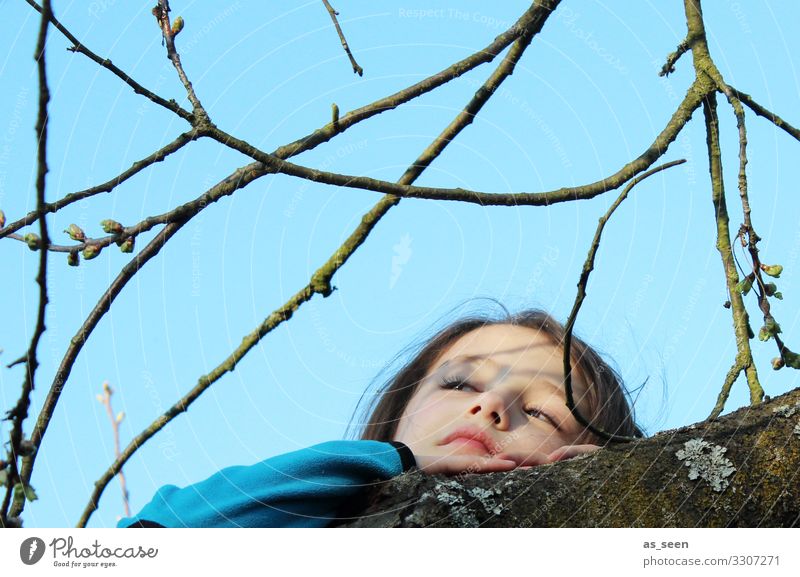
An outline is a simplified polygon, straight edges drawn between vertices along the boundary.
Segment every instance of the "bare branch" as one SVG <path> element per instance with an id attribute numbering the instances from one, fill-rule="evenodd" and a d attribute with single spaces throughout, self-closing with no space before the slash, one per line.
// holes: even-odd
<path id="1" fill-rule="evenodd" d="M 72 339 L 54 377 L 31 436 L 31 441 L 37 449 L 41 444 L 64 386 L 68 379 L 73 365 L 78 355 L 89 336 L 122 290 L 138 271 L 163 248 L 164 244 L 193 216 L 223 197 L 231 194 L 236 190 L 244 187 L 257 178 L 257 174 L 245 167 L 238 170 L 194 200 L 175 209 L 168 224 L 124 267 L 89 314 L 81 327 Z M 22 479 L 30 479 L 36 455 L 23 459 Z"/>
<path id="2" fill-rule="evenodd" d="M 336 12 L 328 1 L 329 0 L 322 0 L 325 6 L 328 11 L 336 29 L 343 47 L 350 60 L 354 73 L 356 73 L 360 76 L 363 76 L 363 69 L 355 60 L 351 52 L 337 18 L 338 12 Z"/>
<path id="3" fill-rule="evenodd" d="M 659 73 L 659 76 L 667 76 L 675 71 L 674 67 L 681 55 L 690 49 L 688 38 L 685 38 L 678 46 L 675 52 L 668 55 L 666 62 Z"/>
<path id="4" fill-rule="evenodd" d="M 309 168 L 285 161 L 273 154 L 267 154 L 246 142 L 226 133 L 214 126 L 207 128 L 207 134 L 212 138 L 262 163 L 266 172 L 278 172 L 317 182 L 333 185 L 374 191 L 406 198 L 420 198 L 436 200 L 453 200 L 489 206 L 515 206 L 526 205 L 545 206 L 556 203 L 582 199 L 589 199 L 619 187 L 637 174 L 647 169 L 664 154 L 696 109 L 700 106 L 704 93 L 699 83 L 695 81 L 667 125 L 648 149 L 611 176 L 590 184 L 576 187 L 566 187 L 546 192 L 490 193 L 457 188 L 418 187 L 365 177 L 341 174 Z"/>
<path id="5" fill-rule="evenodd" d="M 39 268 L 36 281 L 39 286 L 39 299 L 36 324 L 27 353 L 25 365 L 26 372 L 21 395 L 15 407 L 8 412 L 8 417 L 12 422 L 9 447 L 9 460 L 6 491 L 0 510 L 0 526 L 8 526 L 9 517 L 13 519 L 18 517 L 24 506 L 29 479 L 18 473 L 17 460 L 22 453 L 21 448 L 23 437 L 22 426 L 28 415 L 31 393 L 35 387 L 35 374 L 38 367 L 37 350 L 40 339 L 45 329 L 45 318 L 48 301 L 47 284 L 48 252 L 43 250 L 39 256 Z M 37 164 L 36 197 L 40 236 L 45 247 L 50 243 L 46 219 L 44 214 L 47 162 L 48 113 L 47 108 L 50 96 L 47 81 L 45 58 L 46 39 L 52 8 L 49 0 L 44 0 L 37 44 L 34 57 L 37 63 L 39 86 L 39 106 L 36 124 L 37 144 Z M 14 490 L 17 484 L 21 485 L 22 490 Z M 12 492 L 13 500 L 9 509 Z M 15 520 L 12 525 L 18 524 Z"/>
<path id="6" fill-rule="evenodd" d="M 757 375 L 749 342 L 752 332 L 741 292 L 737 286 L 739 280 L 732 251 L 729 227 L 729 219 L 725 197 L 717 112 L 716 91 L 724 82 L 709 53 L 700 0 L 684 0 L 688 31 L 697 80 L 703 83 L 707 94 L 703 102 L 713 202 L 717 227 L 717 247 L 722 260 L 730 301 L 737 347 L 736 359 L 724 383 L 710 418 L 716 418 L 722 411 L 733 381 L 741 370 L 745 372 L 750 392 L 751 405 L 762 401 L 764 394 Z"/>
<path id="7" fill-rule="evenodd" d="M 192 103 L 194 116 L 193 127 L 210 121 L 208 115 L 195 93 L 192 85 L 184 71 L 181 63 L 180 56 L 175 47 L 175 38 L 183 27 L 183 19 L 178 17 L 175 22 L 176 26 L 172 26 L 170 22 L 169 13 L 170 9 L 168 0 L 158 0 L 158 6 L 153 9 L 153 13 L 156 17 L 159 23 L 164 38 L 166 42 L 167 52 L 168 57 L 177 71 L 178 75 L 186 90 L 189 101 Z"/>
<path id="8" fill-rule="evenodd" d="M 704 104 L 704 110 L 712 187 L 712 199 L 714 204 L 717 226 L 717 247 L 722 258 L 733 315 L 734 330 L 737 344 L 737 353 L 735 361 L 724 382 L 716 403 L 709 417 L 713 419 L 721 414 L 733 383 L 740 372 L 745 371 L 751 393 L 751 403 L 755 404 L 763 400 L 763 391 L 758 380 L 749 343 L 751 332 L 748 316 L 741 293 L 737 286 L 739 280 L 732 254 L 729 229 L 729 220 L 724 192 L 718 122 L 716 110 L 716 92 L 711 92 Z"/>
<path id="9" fill-rule="evenodd" d="M 382 217 L 395 205 L 400 202 L 399 198 L 387 195 L 379 200 L 361 219 L 358 226 L 340 248 L 316 271 L 308 285 L 296 293 L 293 297 L 261 323 L 259 327 L 244 338 L 241 345 L 212 372 L 200 378 L 196 386 L 132 441 L 121 455 L 95 483 L 95 489 L 78 523 L 79 528 L 84 526 L 97 506 L 105 488 L 116 473 L 138 449 L 175 417 L 188 409 L 189 405 L 228 371 L 232 371 L 240 360 L 267 334 L 284 321 L 289 319 L 298 308 L 317 292 L 327 297 L 332 291 L 331 280 L 335 273 L 363 243 Z M 502 62 L 461 112 L 405 172 L 398 182 L 409 185 L 421 174 L 456 136 L 466 127 L 503 81 L 512 74 L 515 66 L 535 33 L 531 30 L 519 39 Z"/>
<path id="10" fill-rule="evenodd" d="M 80 42 L 50 13 L 49 21 L 66 37 L 74 44 L 69 50 L 73 52 L 78 52 L 83 54 L 104 68 L 109 70 L 132 88 L 136 94 L 143 95 L 155 103 L 175 113 L 188 122 L 193 123 L 194 119 L 193 115 L 181 107 L 173 100 L 167 101 L 156 94 L 145 88 L 116 66 L 108 59 L 101 58 L 87 48 Z M 42 12 L 42 8 L 32 0 L 24 0 L 30 5 L 39 12 Z"/>
<path id="11" fill-rule="evenodd" d="M 614 442 L 625 442 L 637 440 L 637 437 L 630 437 L 607 432 L 591 424 L 579 411 L 574 399 L 572 384 L 572 373 L 571 350 L 572 334 L 578 313 L 585 297 L 589 276 L 594 267 L 594 262 L 604 227 L 616 209 L 627 197 L 631 189 L 637 184 L 651 175 L 671 167 L 685 163 L 685 158 L 666 163 L 650 170 L 630 181 L 599 222 L 577 285 L 578 291 L 570 314 L 565 324 L 565 333 L 563 345 L 563 360 L 567 406 L 576 420 L 590 431 L 599 437 Z"/>
<path id="12" fill-rule="evenodd" d="M 431 76 L 415 84 L 393 94 L 341 116 L 335 124 L 332 122 L 317 130 L 295 141 L 278 148 L 272 155 L 282 159 L 286 159 L 316 147 L 365 119 L 397 107 L 455 79 L 483 64 L 490 62 L 526 31 L 538 33 L 551 13 L 561 0 L 536 0 L 510 28 L 498 36 L 486 47 Z"/>
<path id="13" fill-rule="evenodd" d="M 771 112 L 754 101 L 750 95 L 740 91 L 735 88 L 730 87 L 731 92 L 758 115 L 768 119 L 777 127 L 783 130 L 796 139 L 800 141 L 800 130 L 791 125 L 776 114 Z"/>
<path id="14" fill-rule="evenodd" d="M 119 414 L 115 415 L 111 405 L 111 398 L 113 391 L 110 387 L 107 381 L 103 383 L 103 394 L 97 396 L 99 402 L 104 405 L 112 427 L 114 441 L 115 457 L 119 459 L 120 453 L 120 449 L 119 426 L 124 418 L 124 413 L 120 412 Z M 125 516 L 130 517 L 129 493 L 127 489 L 125 475 L 121 469 L 118 474 L 123 501 Z"/>
<path id="15" fill-rule="evenodd" d="M 193 130 L 184 133 L 162 148 L 148 156 L 134 163 L 129 169 L 107 181 L 91 188 L 69 194 L 58 200 L 50 203 L 45 203 L 44 209 L 46 213 L 54 213 L 68 205 L 100 193 L 110 192 L 116 187 L 152 164 L 163 161 L 167 156 L 180 149 L 185 145 L 199 137 L 199 133 Z M 24 217 L 0 229 L 0 238 L 5 237 L 25 226 L 29 225 L 39 217 L 38 211 L 31 211 Z M 71 246 L 71 250 L 76 248 Z"/>

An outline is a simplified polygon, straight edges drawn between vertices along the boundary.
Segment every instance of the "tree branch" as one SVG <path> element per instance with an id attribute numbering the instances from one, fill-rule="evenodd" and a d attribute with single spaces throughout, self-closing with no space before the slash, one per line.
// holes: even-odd
<path id="1" fill-rule="evenodd" d="M 682 55 L 690 49 L 688 38 L 685 38 L 678 46 L 675 52 L 668 55 L 666 62 L 659 73 L 659 76 L 667 76 L 675 71 L 674 66 Z"/>
<path id="2" fill-rule="evenodd" d="M 749 343 L 752 334 L 749 323 L 749 319 L 738 284 L 739 280 L 732 254 L 729 229 L 729 219 L 725 200 L 719 139 L 718 119 L 716 111 L 716 92 L 711 92 L 704 104 L 704 110 L 712 187 L 712 199 L 714 204 L 717 227 L 717 247 L 722 259 L 730 301 L 732 306 L 734 330 L 737 344 L 737 353 L 735 361 L 724 382 L 716 403 L 709 418 L 713 419 L 721 414 L 733 383 L 741 372 L 745 372 L 751 393 L 751 403 L 755 404 L 763 400 L 763 391 L 758 380 Z"/>
<path id="3" fill-rule="evenodd" d="M 479 204 L 483 206 L 519 206 L 523 205 L 542 206 L 579 199 L 590 199 L 603 193 L 617 188 L 639 173 L 647 169 L 662 156 L 701 103 L 705 93 L 699 81 L 695 81 L 668 123 L 650 147 L 634 160 L 628 163 L 611 176 L 587 185 L 575 187 L 566 187 L 546 192 L 490 193 L 457 188 L 420 187 L 357 176 L 341 174 L 309 168 L 285 161 L 274 154 L 267 154 L 246 142 L 236 138 L 213 126 L 207 129 L 208 135 L 215 140 L 261 162 L 266 172 L 277 172 L 317 182 L 350 188 L 364 189 L 405 198 L 421 198 L 433 200 L 451 200 Z"/>
<path id="4" fill-rule="evenodd" d="M 667 431 L 627 445 L 611 445 L 586 456 L 523 470 L 519 469 L 503 473 L 462 475 L 456 478 L 411 471 L 368 489 L 362 506 L 336 524 L 348 527 L 629 527 L 687 527 L 797 527 L 800 520 L 800 457 L 795 414 L 800 408 L 800 391 L 795 390 L 754 408 L 746 407 L 713 421 L 706 421 Z"/>
<path id="5" fill-rule="evenodd" d="M 40 339 L 45 329 L 46 308 L 48 303 L 47 280 L 48 253 L 43 250 L 39 256 L 39 268 L 36 281 L 39 286 L 39 299 L 36 324 L 26 356 L 25 367 L 25 377 L 20 398 L 14 408 L 8 412 L 7 419 L 12 420 L 12 429 L 10 435 L 8 467 L 6 492 L 0 510 L 0 526 L 21 526 L 21 522 L 17 518 L 23 507 L 28 491 L 29 479 L 19 474 L 17 460 L 23 453 L 21 449 L 23 438 L 22 426 L 28 415 L 31 393 L 35 387 L 35 374 L 38 367 L 37 350 Z M 45 246 L 50 243 L 46 219 L 44 215 L 47 161 L 48 113 L 47 108 L 50 96 L 47 81 L 45 57 L 46 38 L 52 9 L 49 0 L 44 0 L 37 44 L 34 57 L 37 63 L 39 86 L 39 106 L 36 124 L 37 146 L 37 164 L 36 197 L 40 236 Z M 9 511 L 9 503 L 13 491 L 13 500 Z"/>
<path id="6" fill-rule="evenodd" d="M 278 148 L 272 153 L 275 157 L 286 159 L 316 147 L 365 119 L 395 108 L 417 97 L 429 92 L 474 69 L 479 65 L 490 62 L 526 31 L 534 34 L 538 33 L 551 13 L 559 4 L 561 0 L 536 0 L 516 22 L 486 47 L 431 76 L 402 90 L 341 116 L 335 124 L 332 122 L 301 138 Z"/>
<path id="7" fill-rule="evenodd" d="M 789 134 L 796 139 L 800 141 L 800 130 L 785 121 L 776 114 L 771 112 L 754 101 L 750 95 L 740 91 L 735 88 L 730 87 L 731 92 L 740 100 L 750 108 L 758 115 L 766 118 L 776 126 Z"/>
<path id="8" fill-rule="evenodd" d="M 199 396 L 228 371 L 233 371 L 236 365 L 263 337 L 284 321 L 289 319 L 301 305 L 311 299 L 315 291 L 327 297 L 332 291 L 331 280 L 336 271 L 344 265 L 391 207 L 399 203 L 400 198 L 387 195 L 379 200 L 361 219 L 359 225 L 348 238 L 312 276 L 311 281 L 242 340 L 242 344 L 210 373 L 200 378 L 197 385 L 134 439 L 126 448 L 120 456 L 95 483 L 95 488 L 77 526 L 84 527 L 93 512 L 97 508 L 104 489 L 114 476 L 138 449 L 175 417 L 185 411 Z M 530 30 L 521 36 L 498 67 L 461 112 L 405 172 L 399 180 L 404 184 L 410 184 L 421 174 L 456 136 L 466 127 L 503 81 L 512 74 L 515 66 L 537 31 Z"/>
<path id="9" fill-rule="evenodd" d="M 193 107 L 194 119 L 192 123 L 193 126 L 199 126 L 210 121 L 209 116 L 196 95 L 192 85 L 184 71 L 181 63 L 180 56 L 175 47 L 175 38 L 183 27 L 183 21 L 180 17 L 176 19 L 174 28 L 170 22 L 169 13 L 170 9 L 168 0 L 158 0 L 158 6 L 153 9 L 153 14 L 156 16 L 166 43 L 168 57 L 177 71 L 179 78 L 184 86 L 189 100 Z"/>
<path id="10" fill-rule="evenodd" d="M 737 349 L 736 359 L 725 380 L 710 418 L 715 418 L 722 412 L 733 382 L 741 371 L 745 372 L 750 391 L 751 405 L 762 401 L 764 393 L 759 381 L 750 346 L 749 340 L 752 336 L 749 319 L 738 284 L 739 280 L 732 252 L 729 227 L 729 218 L 725 198 L 718 121 L 716 109 L 716 91 L 722 79 L 710 55 L 708 48 L 700 0 L 684 0 L 687 21 L 694 65 L 698 81 L 702 81 L 707 88 L 707 96 L 703 102 L 713 201 L 717 226 L 717 248 L 721 256 L 730 298 Z"/>
<path id="11" fill-rule="evenodd" d="M 120 445 L 119 426 L 124 418 L 124 413 L 120 412 L 119 414 L 115 415 L 111 405 L 111 398 L 113 391 L 106 380 L 103 384 L 103 395 L 97 395 L 98 401 L 104 405 L 112 427 L 114 442 L 115 457 L 119 459 L 120 451 Z M 122 496 L 125 515 L 127 517 L 131 516 L 129 500 L 129 493 L 126 486 L 126 481 L 124 473 L 121 469 L 118 474 Z"/>
<path id="12" fill-rule="evenodd" d="M 59 31 L 74 44 L 69 50 L 73 52 L 78 52 L 83 54 L 104 68 L 110 71 L 133 89 L 135 93 L 143 95 L 155 103 L 173 112 L 185 120 L 193 124 L 194 120 L 193 115 L 181 107 L 173 100 L 167 101 L 156 94 L 145 88 L 116 66 L 110 60 L 101 58 L 87 48 L 72 35 L 51 13 L 48 19 Z M 37 3 L 32 0 L 24 0 L 40 13 L 42 9 Z"/>
<path id="13" fill-rule="evenodd" d="M 45 203 L 44 209 L 45 213 L 54 213 L 68 205 L 100 193 L 110 192 L 117 186 L 154 163 L 161 162 L 168 156 L 199 137 L 198 133 L 193 130 L 179 135 L 175 140 L 148 156 L 136 162 L 127 170 L 107 181 L 91 188 L 69 194 L 54 202 Z M 0 238 L 5 237 L 25 226 L 29 225 L 39 217 L 38 211 L 31 211 L 24 217 L 0 229 Z M 79 247 L 70 247 L 71 251 Z"/>
<path id="14" fill-rule="evenodd" d="M 81 327 L 73 338 L 58 368 L 44 402 L 31 436 L 31 441 L 36 449 L 40 446 L 64 386 L 69 377 L 73 365 L 87 339 L 124 287 L 139 270 L 162 249 L 164 245 L 190 218 L 221 198 L 229 195 L 253 181 L 256 177 L 253 172 L 246 169 L 239 170 L 193 201 L 179 208 L 181 218 L 175 218 L 128 263 L 124 267 L 89 314 Z M 25 481 L 30 479 L 35 461 L 35 455 L 24 458 L 21 476 Z"/>
<path id="15" fill-rule="evenodd" d="M 337 19 L 338 12 L 336 12 L 328 1 L 329 0 L 322 0 L 333 22 L 339 36 L 342 45 L 351 63 L 354 73 L 356 73 L 360 76 L 363 76 L 363 69 L 356 61 L 353 56 Z"/>
<path id="16" fill-rule="evenodd" d="M 638 440 L 638 437 L 630 437 L 607 432 L 591 424 L 579 411 L 574 399 L 572 384 L 572 372 L 571 351 L 572 335 L 577 316 L 586 294 L 586 289 L 590 274 L 594 267 L 594 262 L 604 227 L 616 209 L 627 197 L 631 189 L 637 184 L 651 175 L 671 167 L 685 163 L 685 158 L 666 163 L 650 170 L 630 181 L 605 214 L 600 219 L 577 285 L 578 289 L 572 310 L 565 324 L 565 333 L 563 345 L 563 363 L 565 379 L 566 403 L 572 414 L 580 424 L 585 426 L 588 430 L 600 438 L 614 442 L 626 442 Z"/>

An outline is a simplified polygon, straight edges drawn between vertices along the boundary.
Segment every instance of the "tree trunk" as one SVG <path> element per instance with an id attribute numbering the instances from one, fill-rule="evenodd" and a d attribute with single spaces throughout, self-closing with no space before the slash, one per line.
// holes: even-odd
<path id="1" fill-rule="evenodd" d="M 467 474 L 453 477 L 429 476 L 414 470 L 372 488 L 342 526 L 353 527 L 793 527 L 800 526 L 800 388 L 754 407 L 745 407 L 718 419 L 660 433 L 648 439 L 610 447 L 572 460 L 507 473 Z"/>

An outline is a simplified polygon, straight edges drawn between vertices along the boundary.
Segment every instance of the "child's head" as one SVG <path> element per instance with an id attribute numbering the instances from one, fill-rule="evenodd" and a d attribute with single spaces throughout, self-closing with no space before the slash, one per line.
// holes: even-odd
<path id="1" fill-rule="evenodd" d="M 490 452 L 550 452 L 565 444 L 604 444 L 577 422 L 566 406 L 564 387 L 563 350 L 564 327 L 550 315 L 538 310 L 526 310 L 514 315 L 507 314 L 500 318 L 468 317 L 451 324 L 425 343 L 420 352 L 383 387 L 361 435 L 362 439 L 403 441 L 417 454 L 443 455 L 455 452 L 480 452 L 481 448 L 473 443 L 450 443 L 448 439 L 463 427 L 484 432 L 483 444 L 490 446 Z M 582 415 L 596 427 L 612 433 L 629 436 L 643 436 L 635 423 L 620 378 L 587 344 L 573 336 L 571 347 L 573 396 Z"/>

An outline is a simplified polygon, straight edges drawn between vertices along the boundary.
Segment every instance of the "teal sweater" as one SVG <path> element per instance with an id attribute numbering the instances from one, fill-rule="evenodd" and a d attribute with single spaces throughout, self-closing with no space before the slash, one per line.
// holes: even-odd
<path id="1" fill-rule="evenodd" d="M 300 450 L 276 456 L 249 466 L 236 466 L 225 468 L 203 481 L 183 488 L 167 485 L 159 489 L 153 499 L 135 517 L 121 519 L 116 527 L 325 527 L 335 520 L 338 512 L 366 487 L 398 475 L 415 466 L 415 459 L 410 449 L 402 443 L 365 440 L 346 441 L 340 440 L 322 443 Z"/>

